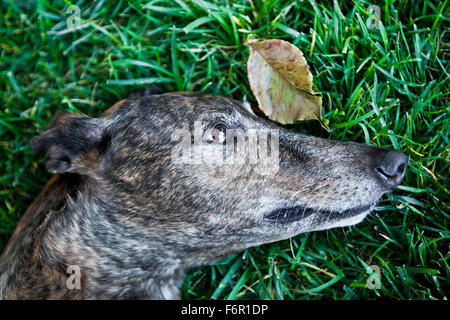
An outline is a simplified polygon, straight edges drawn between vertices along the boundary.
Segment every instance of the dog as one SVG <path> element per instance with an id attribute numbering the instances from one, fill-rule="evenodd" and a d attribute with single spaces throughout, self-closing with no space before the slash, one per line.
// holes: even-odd
<path id="1" fill-rule="evenodd" d="M 334 141 L 292 132 L 254 114 L 249 105 L 229 98 L 186 92 L 162 93 L 147 89 L 117 103 L 97 118 L 66 112 L 57 113 L 45 132 L 31 140 L 32 151 L 44 154 L 47 169 L 54 174 L 23 216 L 0 259 L 0 299 L 178 299 L 185 272 L 191 268 L 210 263 L 246 248 L 289 238 L 301 233 L 357 224 L 365 218 L 383 194 L 392 190 L 402 181 L 407 165 L 407 157 L 398 151 L 349 142 Z M 228 147 L 235 156 L 232 161 L 222 161 L 227 153 Z M 238 140 L 248 147 L 238 149 Z M 257 134 L 245 136 L 253 128 Z"/>

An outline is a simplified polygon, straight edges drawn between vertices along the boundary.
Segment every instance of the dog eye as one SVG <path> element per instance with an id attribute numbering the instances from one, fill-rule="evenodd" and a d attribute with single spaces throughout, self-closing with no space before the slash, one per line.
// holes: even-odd
<path id="1" fill-rule="evenodd" d="M 209 142 L 213 142 L 217 143 L 222 144 L 225 142 L 226 138 L 226 131 L 228 128 L 227 124 L 221 123 L 216 123 L 211 129 L 207 131 L 208 135 L 206 140 Z"/>

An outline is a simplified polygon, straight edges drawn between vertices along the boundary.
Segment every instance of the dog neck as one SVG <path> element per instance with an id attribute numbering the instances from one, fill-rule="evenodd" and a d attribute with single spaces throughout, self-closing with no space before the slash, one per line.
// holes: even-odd
<path id="1" fill-rule="evenodd" d="M 176 299 L 180 297 L 180 291 L 185 271 L 181 259 L 171 250 L 158 243 L 158 239 L 151 235 L 147 235 L 128 217 L 121 210 L 105 192 L 108 187 L 99 185 L 100 181 L 89 181 L 73 173 L 54 176 L 26 212 L 13 235 L 0 260 L 0 298 L 29 298 L 33 299 L 48 298 L 125 299 Z"/>

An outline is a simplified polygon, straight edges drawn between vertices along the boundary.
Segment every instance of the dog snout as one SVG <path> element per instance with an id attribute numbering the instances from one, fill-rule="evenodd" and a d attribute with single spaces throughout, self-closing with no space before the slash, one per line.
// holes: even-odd
<path id="1" fill-rule="evenodd" d="M 403 178 L 406 171 L 407 163 L 407 158 L 402 152 L 394 150 L 383 150 L 377 157 L 375 164 L 373 173 L 380 182 L 388 191 L 393 189 L 399 185 Z"/>

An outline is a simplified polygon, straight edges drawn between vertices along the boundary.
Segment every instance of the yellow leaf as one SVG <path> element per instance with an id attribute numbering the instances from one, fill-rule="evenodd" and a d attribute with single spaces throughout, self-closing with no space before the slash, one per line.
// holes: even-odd
<path id="1" fill-rule="evenodd" d="M 247 64 L 248 77 L 252 91 L 258 101 L 259 107 L 270 119 L 283 124 L 289 124 L 299 120 L 304 120 L 317 119 L 321 122 L 321 111 L 322 99 L 320 95 L 312 90 L 312 75 L 309 70 L 308 65 L 301 51 L 290 43 L 282 40 L 274 39 L 257 42 L 249 43 L 250 49 L 250 55 Z"/>

